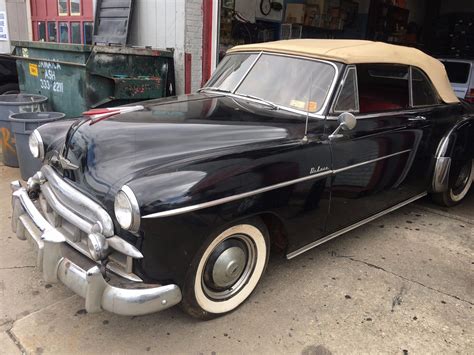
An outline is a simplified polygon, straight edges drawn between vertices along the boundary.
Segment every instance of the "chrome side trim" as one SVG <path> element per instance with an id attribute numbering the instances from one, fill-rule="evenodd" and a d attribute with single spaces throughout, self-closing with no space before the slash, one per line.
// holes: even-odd
<path id="1" fill-rule="evenodd" d="M 332 170 L 328 170 L 323 172 L 284 182 L 247 192 L 231 196 L 226 197 L 212 201 L 184 207 L 179 208 L 167 211 L 159 212 L 144 216 L 143 218 L 156 218 L 172 216 L 184 213 L 206 208 L 230 202 L 248 197 L 276 189 L 288 186 L 297 183 L 324 177 L 332 174 Z"/>
<path id="2" fill-rule="evenodd" d="M 322 238 L 315 241 L 297 250 L 287 254 L 287 259 L 291 259 L 315 247 L 333 239 L 352 230 L 372 221 L 384 215 L 394 211 L 421 198 L 425 197 L 427 195 L 427 191 L 422 193 L 407 200 L 365 219 L 334 233 Z"/>
<path id="3" fill-rule="evenodd" d="M 288 181 L 268 186 L 255 190 L 211 201 L 198 204 L 160 212 L 155 213 L 143 216 L 143 218 L 159 218 L 172 216 L 194 211 L 230 202 L 255 195 L 291 185 L 313 179 L 325 177 L 329 175 L 333 175 L 341 172 L 392 157 L 410 152 L 411 149 L 406 150 L 363 162 L 339 169 L 333 170 L 327 170 L 319 173 Z"/>
<path id="4" fill-rule="evenodd" d="M 114 236 L 114 228 L 112 220 L 108 213 L 97 203 L 81 193 L 62 179 L 49 165 L 44 165 L 41 170 L 51 186 L 53 193 L 63 206 L 68 206 L 67 210 L 71 209 L 79 216 L 90 216 L 89 221 L 92 225 L 98 221 L 99 221 L 102 228 L 101 232 L 105 237 Z M 60 192 L 60 196 L 55 192 Z"/>
<path id="5" fill-rule="evenodd" d="M 390 116 L 405 115 L 414 115 L 419 112 L 426 112 L 427 107 L 429 106 L 424 106 L 422 107 L 414 107 L 408 108 L 405 110 L 399 110 L 380 112 L 369 113 L 357 114 L 356 118 L 359 119 L 368 119 L 373 118 Z M 332 115 L 328 115 L 327 118 L 329 120 L 337 120 L 337 116 Z M 433 105 L 428 107 L 437 107 L 442 105 L 446 106 L 446 104 L 436 104 L 438 105 Z"/>
<path id="6" fill-rule="evenodd" d="M 381 157 L 359 163 L 342 168 L 337 169 L 333 170 L 334 175 L 335 174 L 348 170 L 372 163 L 389 158 L 395 156 L 400 155 L 411 152 L 412 150 L 413 149 L 408 149 L 398 152 L 394 153 Z"/>

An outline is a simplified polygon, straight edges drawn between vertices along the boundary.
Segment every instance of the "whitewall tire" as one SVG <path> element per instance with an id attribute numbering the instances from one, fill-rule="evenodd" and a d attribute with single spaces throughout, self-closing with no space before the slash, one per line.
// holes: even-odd
<path id="1" fill-rule="evenodd" d="M 210 319 L 231 312 L 241 305 L 253 292 L 265 271 L 269 255 L 269 239 L 268 232 L 265 226 L 260 220 L 253 219 L 232 226 L 217 234 L 210 237 L 196 257 L 187 275 L 183 292 L 183 307 L 190 315 L 203 319 Z"/>
<path id="2" fill-rule="evenodd" d="M 462 201 L 466 196 L 473 184 L 474 180 L 474 160 L 470 160 L 464 162 L 456 173 L 456 176 L 452 176 L 450 180 L 450 185 L 447 191 L 442 193 L 435 194 L 433 197 L 436 202 L 442 205 L 449 207 L 456 205 Z"/>

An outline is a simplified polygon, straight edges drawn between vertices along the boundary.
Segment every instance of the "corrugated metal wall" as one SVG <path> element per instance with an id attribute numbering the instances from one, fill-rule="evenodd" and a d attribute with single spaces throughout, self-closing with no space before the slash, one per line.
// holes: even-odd
<path id="1" fill-rule="evenodd" d="M 135 2 L 135 7 L 131 27 L 131 44 L 141 46 L 150 46 L 154 48 L 175 48 L 176 83 L 176 88 L 178 93 L 184 92 L 184 61 L 185 39 L 185 0 L 140 0 Z"/>

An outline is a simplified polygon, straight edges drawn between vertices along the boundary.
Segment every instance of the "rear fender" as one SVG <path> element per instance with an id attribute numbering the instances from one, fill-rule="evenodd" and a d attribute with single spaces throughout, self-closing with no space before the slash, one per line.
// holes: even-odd
<path id="1" fill-rule="evenodd" d="M 449 175 L 455 165 L 459 162 L 465 161 L 467 159 L 474 159 L 474 117 L 470 117 L 459 122 L 446 134 L 440 142 L 435 157 L 434 171 L 433 175 L 431 188 L 433 192 L 438 193 L 447 191 L 449 186 Z"/>

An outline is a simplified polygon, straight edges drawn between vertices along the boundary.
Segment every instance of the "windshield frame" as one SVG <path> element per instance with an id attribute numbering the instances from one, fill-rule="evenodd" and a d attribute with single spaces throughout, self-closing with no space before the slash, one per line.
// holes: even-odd
<path id="1" fill-rule="evenodd" d="M 318 62 L 328 64 L 333 67 L 335 72 L 330 86 L 323 104 L 319 110 L 313 113 L 305 110 L 301 110 L 277 104 L 273 102 L 272 103 L 279 109 L 292 112 L 310 117 L 319 118 L 325 118 L 325 113 L 329 105 L 330 100 L 333 95 L 339 76 L 339 67 L 333 62 L 326 60 L 302 55 L 290 54 L 268 51 L 238 51 L 227 54 L 227 56 L 242 54 L 257 54 L 257 56 L 253 62 L 233 89 L 228 92 L 217 91 L 206 87 L 212 77 L 206 83 L 199 91 L 207 91 L 235 97 L 255 102 L 261 102 L 258 100 L 251 99 L 237 93 L 236 92 L 263 54 L 274 56 L 278 56 Z M 262 98 L 267 101 L 269 100 Z"/>

